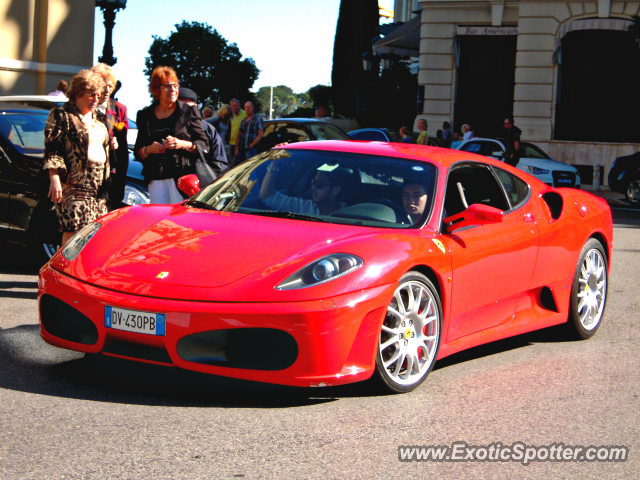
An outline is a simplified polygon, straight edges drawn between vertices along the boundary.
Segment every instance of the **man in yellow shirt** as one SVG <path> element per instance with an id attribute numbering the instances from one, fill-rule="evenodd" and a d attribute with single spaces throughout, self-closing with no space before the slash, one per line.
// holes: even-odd
<path id="1" fill-rule="evenodd" d="M 236 99 L 231 99 L 230 105 L 233 111 L 234 116 L 231 122 L 231 128 L 230 141 L 229 141 L 231 148 L 231 157 L 229 160 L 229 166 L 232 167 L 237 164 L 236 163 L 235 149 L 238 138 L 239 133 L 240 125 L 243 119 L 244 119 L 248 116 L 245 111 L 241 109 L 241 105 L 240 101 Z"/>

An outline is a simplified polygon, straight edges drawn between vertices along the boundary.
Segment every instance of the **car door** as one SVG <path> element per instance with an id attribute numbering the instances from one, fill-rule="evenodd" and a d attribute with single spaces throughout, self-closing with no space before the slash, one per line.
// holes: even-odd
<path id="1" fill-rule="evenodd" d="M 513 317 L 519 297 L 528 289 L 534 270 L 538 251 L 539 234 L 527 201 L 529 189 L 525 182 L 503 170 L 476 163 L 454 167 L 449 175 L 445 200 L 446 215 L 450 216 L 465 209 L 458 186 L 462 187 L 468 205 L 476 203 L 494 207 L 506 212 L 501 223 L 462 228 L 449 234 L 453 269 L 451 315 L 449 325 L 448 342 L 509 321 Z M 509 180 L 509 187 L 506 192 L 499 176 Z"/>

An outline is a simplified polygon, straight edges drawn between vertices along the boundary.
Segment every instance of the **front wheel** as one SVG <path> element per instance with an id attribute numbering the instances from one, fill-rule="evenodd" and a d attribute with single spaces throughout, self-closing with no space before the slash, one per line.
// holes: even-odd
<path id="1" fill-rule="evenodd" d="M 404 393 L 412 391 L 424 381 L 434 365 L 440 344 L 442 327 L 442 308 L 438 293 L 432 282 L 425 276 L 416 272 L 409 272 L 402 277 L 387 311 L 380 333 L 376 365 L 377 376 L 385 387 L 395 393 Z"/>
<path id="2" fill-rule="evenodd" d="M 585 243 L 574 276 L 571 293 L 571 299 L 568 325 L 576 337 L 580 339 L 587 339 L 594 335 L 600 325 L 605 310 L 608 282 L 608 267 L 604 248 L 598 240 L 591 238 Z"/>

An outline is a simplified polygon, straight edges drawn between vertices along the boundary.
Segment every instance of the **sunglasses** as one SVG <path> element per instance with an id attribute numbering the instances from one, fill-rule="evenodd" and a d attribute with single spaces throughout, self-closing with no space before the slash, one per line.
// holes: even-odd
<path id="1" fill-rule="evenodd" d="M 167 90 L 178 90 L 180 86 L 179 83 L 167 83 L 169 84 L 164 84 L 160 86 Z"/>
<path id="2" fill-rule="evenodd" d="M 332 185 L 330 184 L 320 180 L 318 181 L 314 179 L 311 182 L 311 186 L 316 188 L 319 189 L 324 189 L 325 187 L 329 187 Z"/>

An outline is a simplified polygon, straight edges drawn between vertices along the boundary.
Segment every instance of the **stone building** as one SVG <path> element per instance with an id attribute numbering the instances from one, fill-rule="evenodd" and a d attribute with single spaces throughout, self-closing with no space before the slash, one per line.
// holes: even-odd
<path id="1" fill-rule="evenodd" d="M 430 134 L 435 134 L 445 120 L 451 122 L 457 132 L 464 123 L 473 125 L 479 135 L 497 137 L 503 135 L 502 123 L 506 116 L 513 114 L 516 124 L 523 130 L 523 139 L 536 143 L 558 160 L 571 164 L 584 165 L 589 176 L 592 171 L 589 166 L 604 165 L 604 181 L 615 157 L 640 151 L 640 47 L 627 30 L 633 17 L 640 11 L 640 2 L 603 0 L 575 2 L 550 0 L 395 0 L 396 21 L 408 22 L 404 28 L 408 33 L 413 17 L 421 22 L 418 50 L 419 66 L 418 81 L 423 89 L 422 113 L 415 119 L 427 118 Z M 394 33 L 405 54 L 411 53 L 410 36 L 399 29 Z M 386 46 L 393 49 L 393 41 Z"/>
<path id="2" fill-rule="evenodd" d="M 0 0 L 0 95 L 9 95 L 46 94 L 56 89 L 57 82 L 62 78 L 70 80 L 73 75 L 83 68 L 90 68 L 93 62 L 95 2 L 91 0 Z"/>

